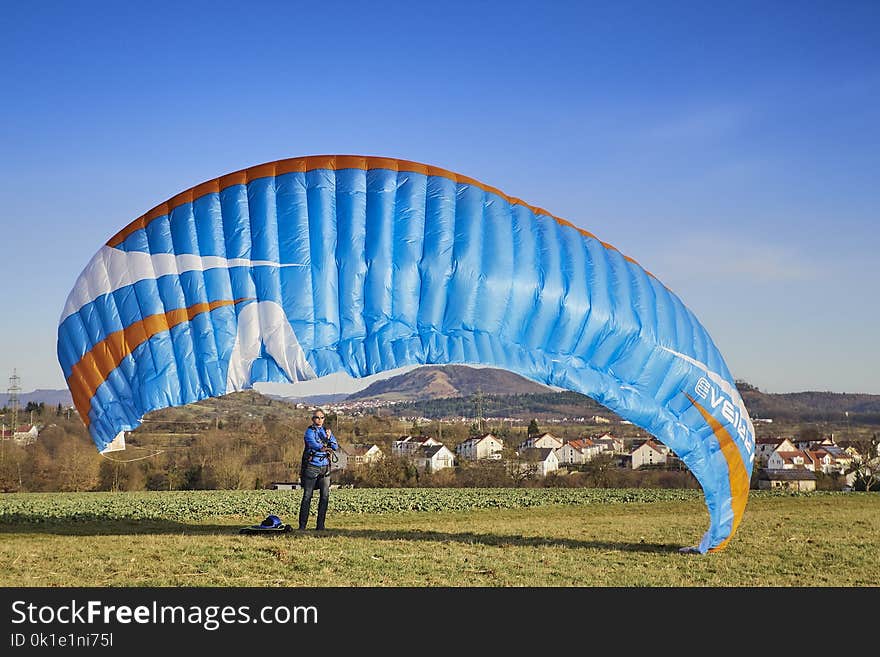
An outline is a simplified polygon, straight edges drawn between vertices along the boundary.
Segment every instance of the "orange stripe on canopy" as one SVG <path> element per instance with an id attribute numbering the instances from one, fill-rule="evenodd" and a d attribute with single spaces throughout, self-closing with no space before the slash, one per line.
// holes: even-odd
<path id="1" fill-rule="evenodd" d="M 686 394 L 688 398 L 700 412 L 707 423 L 713 430 L 714 434 L 718 440 L 724 457 L 727 463 L 731 493 L 731 504 L 734 515 L 731 531 L 727 538 L 718 545 L 708 550 L 711 552 L 720 551 L 725 548 L 735 533 L 744 513 L 749 494 L 750 479 L 739 450 L 729 433 L 713 415 L 693 398 Z"/>
<path id="2" fill-rule="evenodd" d="M 184 322 L 190 321 L 197 315 L 224 306 L 233 305 L 249 299 L 245 298 L 236 300 L 218 300 L 207 303 L 198 303 L 191 306 L 149 316 L 109 335 L 91 348 L 73 367 L 67 382 L 72 394 L 74 403 L 84 423 L 88 428 L 90 421 L 88 413 L 92 397 L 114 369 L 119 366 L 122 360 L 139 346 L 152 337 Z"/>

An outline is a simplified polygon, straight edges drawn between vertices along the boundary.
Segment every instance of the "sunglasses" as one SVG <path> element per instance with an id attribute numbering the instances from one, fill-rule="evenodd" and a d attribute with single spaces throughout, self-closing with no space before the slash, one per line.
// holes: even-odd
<path id="1" fill-rule="evenodd" d="M 312 416 L 312 419 L 324 419 L 324 416 Z"/>

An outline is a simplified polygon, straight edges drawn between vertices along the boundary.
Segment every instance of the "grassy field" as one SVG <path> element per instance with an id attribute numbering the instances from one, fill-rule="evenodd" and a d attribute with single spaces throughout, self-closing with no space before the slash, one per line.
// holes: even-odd
<path id="1" fill-rule="evenodd" d="M 239 535 L 238 530 L 273 513 L 294 524 L 299 498 L 298 491 L 195 491 L 191 492 L 7 494 L 0 496 L 0 584 L 4 586 L 144 586 L 517 587 L 692 586 L 696 587 L 767 586 L 855 587 L 880 586 L 880 494 L 850 493 L 781 494 L 753 490 L 742 524 L 727 550 L 713 555 L 682 555 L 677 548 L 698 543 L 709 522 L 700 490 L 504 489 L 342 489 L 333 491 L 327 531 L 258 536 Z"/>

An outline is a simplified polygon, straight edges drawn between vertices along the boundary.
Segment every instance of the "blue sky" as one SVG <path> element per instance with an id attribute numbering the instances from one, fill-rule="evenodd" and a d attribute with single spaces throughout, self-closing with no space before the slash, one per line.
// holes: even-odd
<path id="1" fill-rule="evenodd" d="M 131 220 L 184 189 L 231 171 L 276 159 L 327 153 L 378 155 L 419 161 L 470 176 L 587 229 L 635 259 L 681 297 L 710 332 L 734 375 L 768 392 L 824 391 L 880 393 L 880 294 L 880 2 L 682 2 L 536 3 L 532 2 L 360 3 L 152 3 L 142 8 L 103 2 L 5 3 L 0 38 L 0 168 L 0 274 L 4 290 L 0 328 L 0 390 L 16 368 L 22 390 L 66 387 L 55 352 L 57 320 L 76 277 L 103 242 Z"/>

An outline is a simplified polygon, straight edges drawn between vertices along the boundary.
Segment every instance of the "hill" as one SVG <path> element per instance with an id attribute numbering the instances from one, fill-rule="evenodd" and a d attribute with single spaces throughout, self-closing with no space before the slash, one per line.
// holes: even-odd
<path id="1" fill-rule="evenodd" d="M 485 417 L 546 417 L 552 415 L 563 417 L 575 417 L 599 412 L 609 417 L 609 411 L 588 397 L 574 392 L 554 390 L 507 371 L 491 368 L 476 368 L 463 365 L 421 367 L 406 373 L 376 382 L 356 393 L 290 398 L 273 395 L 262 395 L 257 391 L 207 400 L 198 404 L 214 411 L 220 408 L 225 412 L 246 412 L 247 406 L 262 405 L 268 399 L 311 406 L 397 401 L 404 402 L 399 407 L 430 417 L 443 416 L 470 416 L 474 414 L 475 395 L 481 391 L 482 412 Z M 738 381 L 737 385 L 751 418 L 793 422 L 824 422 L 880 425 L 880 395 L 815 391 L 791 393 L 765 393 L 746 382 Z M 60 403 L 66 407 L 73 404 L 68 390 L 35 390 L 18 396 L 22 409 L 30 402 L 42 402 L 51 407 Z M 0 396 L 0 407 L 6 406 L 8 395 L 2 392 Z"/>
<path id="2" fill-rule="evenodd" d="M 516 418 L 527 421 L 534 418 L 542 420 L 568 418 L 577 422 L 577 418 L 586 418 L 597 414 L 614 421 L 621 420 L 618 416 L 594 400 L 579 393 L 569 391 L 549 392 L 522 394 L 502 394 L 482 395 L 479 400 L 482 416 L 488 418 Z M 434 419 L 453 417 L 472 417 L 476 415 L 477 395 L 410 401 L 395 405 L 395 411 L 400 414 L 421 416 Z"/>
<path id="3" fill-rule="evenodd" d="M 66 389 L 62 390 L 48 389 L 37 389 L 31 392 L 18 394 L 19 404 L 22 408 L 31 402 L 38 403 L 43 403 L 47 406 L 56 406 L 60 403 L 64 407 L 71 407 L 73 404 L 71 393 Z M 0 393 L 0 407 L 5 407 L 8 403 L 9 397 L 9 393 Z"/>
<path id="4" fill-rule="evenodd" d="M 427 417 L 473 415 L 476 392 L 482 392 L 482 411 L 486 417 L 545 417 L 551 415 L 573 417 L 601 412 L 608 417 L 610 412 L 591 398 L 575 392 L 554 390 L 507 371 L 490 368 L 475 368 L 463 365 L 427 366 L 377 382 L 346 398 L 346 402 L 385 401 L 398 400 L 404 402 L 399 408 L 415 411 Z M 737 385 L 751 417 L 796 422 L 849 422 L 861 424 L 880 424 L 880 395 L 829 392 L 765 393 L 744 381 L 738 381 Z"/>
<path id="5" fill-rule="evenodd" d="M 482 391 L 481 403 L 483 415 L 487 417 L 575 417 L 599 413 L 614 419 L 614 414 L 587 396 L 569 391 L 555 391 L 507 371 L 457 365 L 420 368 L 376 383 L 348 397 L 346 402 L 363 401 L 402 400 L 397 407 L 429 417 L 474 415 L 475 393 Z M 751 418 L 791 422 L 823 422 L 880 425 L 880 395 L 815 391 L 791 393 L 765 393 L 744 381 L 736 383 Z"/>
<path id="6" fill-rule="evenodd" d="M 470 396 L 480 392 L 486 395 L 514 395 L 545 394 L 551 392 L 552 388 L 536 383 L 509 371 L 491 368 L 477 368 L 461 365 L 449 365 L 447 366 L 425 366 L 397 376 L 375 382 L 362 390 L 348 396 L 346 401 L 385 400 L 421 401 Z"/>
<path id="7" fill-rule="evenodd" d="M 744 382 L 738 382 L 738 388 L 748 411 L 753 420 L 760 418 L 805 422 L 848 422 L 864 424 L 880 424 L 880 395 L 874 395 L 858 393 L 840 393 L 815 391 L 794 393 L 764 393 Z"/>

